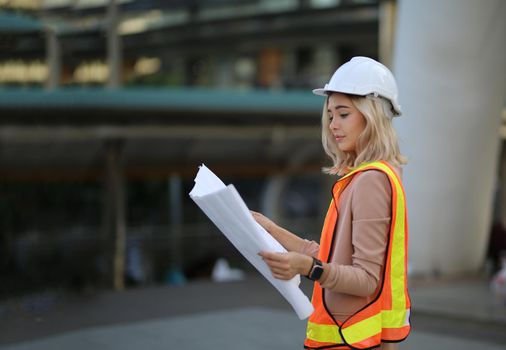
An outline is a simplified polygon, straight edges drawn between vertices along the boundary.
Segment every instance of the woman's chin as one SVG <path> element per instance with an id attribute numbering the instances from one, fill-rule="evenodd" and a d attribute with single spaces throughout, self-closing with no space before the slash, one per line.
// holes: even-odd
<path id="1" fill-rule="evenodd" d="M 350 146 L 349 148 L 347 145 L 340 144 L 337 144 L 338 149 L 342 152 L 351 152 L 353 151 Z"/>

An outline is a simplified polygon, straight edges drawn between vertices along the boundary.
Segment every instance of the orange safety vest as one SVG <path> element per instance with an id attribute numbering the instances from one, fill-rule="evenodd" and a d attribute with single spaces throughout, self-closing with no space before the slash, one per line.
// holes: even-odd
<path id="1" fill-rule="evenodd" d="M 410 300 L 407 288 L 407 243 L 408 239 L 407 216 L 404 191 L 401 181 L 389 164 L 383 161 L 362 164 L 337 181 L 333 188 L 333 197 L 325 219 L 320 242 L 319 259 L 324 262 L 330 262 L 338 216 L 339 198 L 343 190 L 358 173 L 369 170 L 379 170 L 387 175 L 392 189 L 392 214 L 381 287 L 376 298 L 343 322 L 336 321 L 330 313 L 325 303 L 324 291 L 318 282 L 314 284 L 312 302 L 315 310 L 308 320 L 306 339 L 303 346 L 307 349 L 370 349 L 380 346 L 381 342 L 399 342 L 405 339 L 410 331 Z"/>

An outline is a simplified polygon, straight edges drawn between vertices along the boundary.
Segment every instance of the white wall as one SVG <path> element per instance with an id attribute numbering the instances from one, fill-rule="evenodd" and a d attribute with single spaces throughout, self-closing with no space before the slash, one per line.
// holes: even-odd
<path id="1" fill-rule="evenodd" d="M 437 272 L 448 274 L 476 271 L 483 263 L 491 222 L 492 196 L 495 186 L 498 157 L 500 114 L 506 100 L 506 0 L 399 0 L 397 31 L 394 56 L 394 72 L 399 83 L 400 99 L 404 114 L 396 123 L 401 140 L 401 149 L 411 159 L 404 173 L 410 219 L 410 263 L 414 273 L 430 274 Z"/>

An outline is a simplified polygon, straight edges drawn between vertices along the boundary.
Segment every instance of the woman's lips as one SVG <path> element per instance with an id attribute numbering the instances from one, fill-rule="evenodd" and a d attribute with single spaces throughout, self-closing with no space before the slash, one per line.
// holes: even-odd
<path id="1" fill-rule="evenodd" d="M 342 141 L 344 138 L 344 136 L 335 136 L 335 140 L 338 142 Z"/>

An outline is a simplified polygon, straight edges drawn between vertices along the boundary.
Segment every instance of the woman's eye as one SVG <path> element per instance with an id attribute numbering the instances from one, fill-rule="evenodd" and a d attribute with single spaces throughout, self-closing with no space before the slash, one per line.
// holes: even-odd
<path id="1" fill-rule="evenodd" d="M 331 115 L 329 115 L 328 118 L 330 122 L 333 120 L 333 116 Z"/>
<path id="2" fill-rule="evenodd" d="M 341 118 L 345 118 L 350 114 L 348 113 L 344 114 L 340 114 L 340 115 Z"/>

